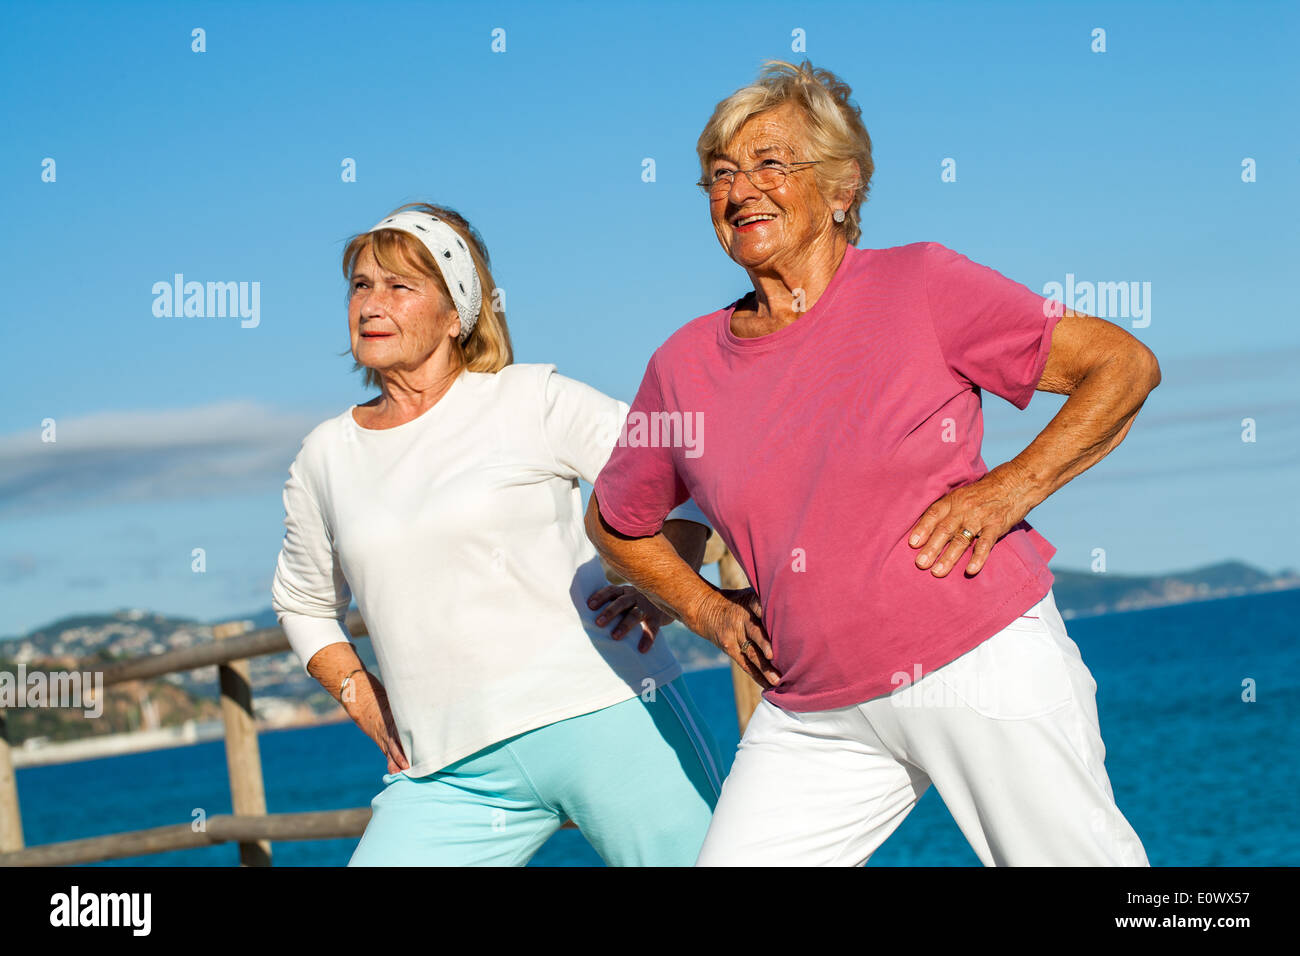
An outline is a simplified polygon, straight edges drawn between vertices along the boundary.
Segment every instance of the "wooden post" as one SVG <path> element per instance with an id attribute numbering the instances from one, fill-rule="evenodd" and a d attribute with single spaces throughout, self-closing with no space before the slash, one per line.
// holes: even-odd
<path id="1" fill-rule="evenodd" d="M 734 660 L 731 664 L 733 684 L 740 734 L 743 736 L 749 720 L 761 697 L 761 688 Z M 748 588 L 749 584 L 738 562 L 730 552 L 726 551 L 718 560 L 720 585 L 723 589 L 730 590 Z"/>
<path id="2" fill-rule="evenodd" d="M 220 700 L 225 730 L 225 744 L 232 798 L 233 814 L 237 816 L 266 816 L 266 803 L 249 679 L 250 665 L 246 658 L 219 665 Z M 240 865 L 245 866 L 271 866 L 271 841 L 263 839 L 252 842 L 239 842 Z M 244 634 L 244 622 L 230 622 L 213 626 L 213 639 L 220 640 Z"/>
<path id="3" fill-rule="evenodd" d="M 6 730 L 4 711 L 0 709 L 0 852 L 10 852 L 24 849 L 24 844 L 16 780 Z"/>

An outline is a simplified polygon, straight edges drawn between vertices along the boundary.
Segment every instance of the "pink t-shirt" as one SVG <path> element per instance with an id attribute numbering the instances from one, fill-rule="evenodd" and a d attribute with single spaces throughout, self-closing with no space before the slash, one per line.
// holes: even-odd
<path id="1" fill-rule="evenodd" d="M 593 485 L 602 515 L 612 527 L 632 537 L 655 534 L 671 508 L 693 497 L 735 555 L 761 601 L 781 683 L 764 696 L 786 710 L 807 711 L 848 706 L 878 697 L 959 657 L 1002 629 L 1046 595 L 1054 580 L 1047 563 L 1057 550 L 1025 521 L 996 543 L 984 567 L 972 578 L 964 574 L 971 550 L 942 579 L 917 566 L 907 533 L 934 500 L 983 476 L 981 388 L 1025 409 L 1045 368 L 1058 311 L 1032 290 L 935 242 L 921 242 L 887 249 L 847 248 L 841 265 L 814 307 L 785 328 L 758 338 L 737 338 L 729 325 L 736 304 L 693 320 L 673 334 L 652 356 L 616 449 Z"/>

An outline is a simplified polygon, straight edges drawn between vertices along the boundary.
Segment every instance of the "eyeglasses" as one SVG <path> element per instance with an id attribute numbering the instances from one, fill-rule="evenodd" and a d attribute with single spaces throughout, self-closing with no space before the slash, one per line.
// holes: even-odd
<path id="1" fill-rule="evenodd" d="M 717 169 L 713 173 L 711 179 L 702 179 L 696 184 L 708 195 L 713 197 L 730 191 L 736 173 L 744 173 L 756 188 L 765 192 L 778 188 L 784 184 L 787 175 L 802 168 L 817 164 L 821 161 L 803 162 L 788 164 L 768 159 L 763 165 L 747 170 Z"/>

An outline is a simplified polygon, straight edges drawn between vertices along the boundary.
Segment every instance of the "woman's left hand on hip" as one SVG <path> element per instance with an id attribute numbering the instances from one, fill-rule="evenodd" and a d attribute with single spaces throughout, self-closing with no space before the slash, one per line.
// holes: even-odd
<path id="1" fill-rule="evenodd" d="M 615 640 L 620 640 L 640 624 L 641 637 L 637 649 L 643 653 L 649 651 L 660 627 L 671 620 L 639 590 L 629 585 L 610 585 L 595 592 L 588 598 L 588 606 L 595 610 L 607 605 L 596 618 L 596 624 L 601 627 L 611 622 L 616 622 L 610 636 Z"/>
<path id="2" fill-rule="evenodd" d="M 917 568 L 928 569 L 937 577 L 944 577 L 973 544 L 973 555 L 965 567 L 965 574 L 972 577 L 983 567 L 995 542 L 1023 520 L 1028 512 L 1007 473 L 994 469 L 974 483 L 953 490 L 933 503 L 906 534 L 909 546 L 920 549 L 915 560 Z M 961 533 L 963 528 L 974 535 L 973 539 Z"/>

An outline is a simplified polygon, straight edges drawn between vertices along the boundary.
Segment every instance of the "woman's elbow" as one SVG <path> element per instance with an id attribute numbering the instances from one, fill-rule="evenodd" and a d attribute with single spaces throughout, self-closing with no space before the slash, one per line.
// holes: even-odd
<path id="1" fill-rule="evenodd" d="M 1161 382 L 1161 371 L 1155 354 L 1147 346 L 1139 344 L 1134 350 L 1134 362 L 1144 377 L 1148 393 L 1156 388 Z"/>
<path id="2" fill-rule="evenodd" d="M 1130 336 L 1124 347 L 1113 347 L 1108 354 L 1098 358 L 1093 369 L 1110 376 L 1114 388 L 1129 394 L 1148 394 L 1161 383 L 1161 371 L 1155 355 L 1145 344 Z"/>

